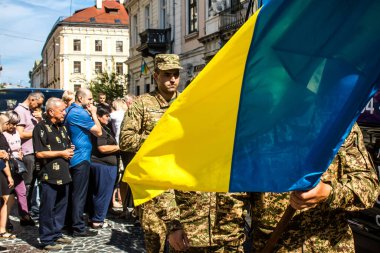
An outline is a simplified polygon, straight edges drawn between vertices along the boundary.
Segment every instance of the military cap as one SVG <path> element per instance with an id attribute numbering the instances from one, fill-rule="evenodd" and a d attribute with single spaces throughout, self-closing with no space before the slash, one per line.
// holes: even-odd
<path id="1" fill-rule="evenodd" d="M 179 62 L 179 56 L 175 54 L 157 54 L 155 57 L 155 67 L 161 70 L 180 69 L 182 69 Z"/>

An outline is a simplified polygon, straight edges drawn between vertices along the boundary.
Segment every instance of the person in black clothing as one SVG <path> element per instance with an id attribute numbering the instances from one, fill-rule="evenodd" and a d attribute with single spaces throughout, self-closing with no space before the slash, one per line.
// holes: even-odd
<path id="1" fill-rule="evenodd" d="M 63 236 L 61 231 L 64 225 L 69 193 L 69 184 L 72 180 L 69 171 L 69 159 L 73 156 L 74 152 L 71 147 L 71 143 L 65 127 L 61 124 L 63 121 L 66 113 L 65 111 L 66 105 L 60 98 L 50 98 L 46 104 L 46 118 L 37 124 L 33 131 L 33 144 L 36 158 L 41 167 L 40 177 L 41 183 L 41 197 L 39 229 L 40 240 L 42 247 L 46 250 L 58 250 L 62 248 L 61 244 L 70 244 L 71 240 Z"/>
<path id="2" fill-rule="evenodd" d="M 9 152 L 10 148 L 8 143 L 5 137 L 2 133 L 2 131 L 6 131 L 9 126 L 9 118 L 4 114 L 0 114 L 0 176 L 0 189 L 1 194 L 0 222 L 0 238 L 15 238 L 16 235 L 7 232 L 7 224 L 9 213 L 14 202 L 14 182 L 11 173 L 8 161 L 9 161 Z"/>
<path id="3" fill-rule="evenodd" d="M 102 134 L 99 138 L 92 135 L 92 147 L 93 147 L 90 166 L 91 170 L 92 182 L 91 196 L 93 207 L 90 217 L 92 228 L 102 228 L 108 226 L 104 222 L 111 199 L 112 198 L 113 190 L 116 181 L 117 173 L 117 155 L 119 151 L 119 147 L 111 131 L 107 126 L 110 116 L 110 111 L 108 107 L 100 104 L 97 109 L 97 116 L 102 128 Z"/>

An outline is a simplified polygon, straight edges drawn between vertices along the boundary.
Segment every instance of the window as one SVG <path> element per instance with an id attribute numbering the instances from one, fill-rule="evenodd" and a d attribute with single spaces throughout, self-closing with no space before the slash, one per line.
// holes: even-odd
<path id="1" fill-rule="evenodd" d="M 95 62 L 95 73 L 102 73 L 102 62 Z"/>
<path id="2" fill-rule="evenodd" d="M 81 62 L 79 61 L 74 61 L 74 73 L 81 73 Z"/>
<path id="3" fill-rule="evenodd" d="M 198 16 L 197 9 L 197 0 L 188 0 L 188 33 L 192 33 L 197 31 L 198 29 L 198 25 L 197 14 Z"/>
<path id="4" fill-rule="evenodd" d="M 74 84 L 74 92 L 78 91 L 77 90 L 81 88 L 81 84 Z"/>
<path id="5" fill-rule="evenodd" d="M 136 86 L 136 94 L 137 96 L 140 95 L 140 86 Z"/>
<path id="6" fill-rule="evenodd" d="M 145 84 L 145 93 L 148 93 L 150 90 L 150 84 Z"/>
<path id="7" fill-rule="evenodd" d="M 74 51 L 81 51 L 81 40 L 78 39 L 74 39 L 73 43 L 73 47 Z"/>
<path id="8" fill-rule="evenodd" d="M 116 52 L 123 52 L 123 41 L 116 41 Z"/>
<path id="9" fill-rule="evenodd" d="M 134 15 L 132 18 L 132 39 L 133 45 L 136 45 L 137 44 L 139 40 L 138 39 L 139 34 L 138 33 L 138 22 L 137 15 Z"/>
<path id="10" fill-rule="evenodd" d="M 161 0 L 160 13 L 160 24 L 162 29 L 166 28 L 166 14 L 167 16 L 166 9 L 166 0 Z"/>
<path id="11" fill-rule="evenodd" d="M 145 29 L 151 28 L 150 27 L 150 6 L 149 4 L 145 6 Z"/>
<path id="12" fill-rule="evenodd" d="M 122 73 L 123 75 L 123 63 L 122 62 L 118 62 L 117 64 L 116 62 L 116 73 L 121 75 Z"/>
<path id="13" fill-rule="evenodd" d="M 100 40 L 95 40 L 95 51 L 101 52 L 102 50 L 102 41 Z"/>

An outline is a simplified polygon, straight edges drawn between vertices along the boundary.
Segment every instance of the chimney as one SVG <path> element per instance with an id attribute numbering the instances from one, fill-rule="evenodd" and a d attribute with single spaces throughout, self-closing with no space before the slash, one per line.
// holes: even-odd
<path id="1" fill-rule="evenodd" d="M 98 9 L 102 9 L 102 0 L 96 0 L 96 8 Z"/>

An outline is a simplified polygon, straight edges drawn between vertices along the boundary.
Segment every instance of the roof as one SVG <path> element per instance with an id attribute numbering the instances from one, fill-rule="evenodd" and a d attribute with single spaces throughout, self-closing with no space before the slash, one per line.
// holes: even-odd
<path id="1" fill-rule="evenodd" d="M 121 24 L 128 25 L 128 15 L 126 10 L 124 6 L 118 2 L 114 0 L 106 0 L 102 2 L 102 8 L 98 9 L 94 6 L 76 11 L 73 15 L 63 20 L 63 22 L 81 23 L 102 24 L 116 24 L 120 25 Z"/>

